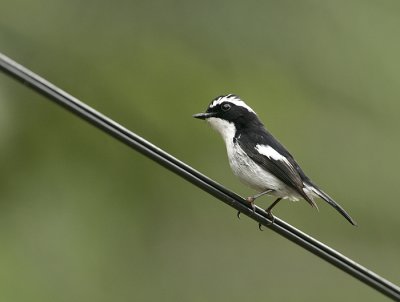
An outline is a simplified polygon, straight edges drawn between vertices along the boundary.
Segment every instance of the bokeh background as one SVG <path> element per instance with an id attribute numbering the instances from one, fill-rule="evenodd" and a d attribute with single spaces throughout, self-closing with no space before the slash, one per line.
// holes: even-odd
<path id="1" fill-rule="evenodd" d="M 0 13 L 0 50 L 68 92 L 243 196 L 254 193 L 231 175 L 222 141 L 206 124 L 192 118 L 191 114 L 203 111 L 214 97 L 226 93 L 237 93 L 256 110 L 267 126 L 295 156 L 309 176 L 338 201 L 360 224 L 354 228 L 331 208 L 320 201 L 319 214 L 304 202 L 282 202 L 275 211 L 276 215 L 394 282 L 400 284 L 399 192 L 400 114 L 400 2 L 394 1 L 159 1 L 2 0 Z M 259 232 L 256 224 L 245 217 L 238 221 L 234 210 L 2 74 L 0 75 L 0 301 L 379 301 L 387 300 L 382 295 L 270 231 Z M 259 204 L 267 207 L 273 200 L 265 197 Z"/>

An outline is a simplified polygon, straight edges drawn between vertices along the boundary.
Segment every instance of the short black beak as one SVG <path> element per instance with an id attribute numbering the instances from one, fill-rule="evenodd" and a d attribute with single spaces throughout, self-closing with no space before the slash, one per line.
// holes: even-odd
<path id="1" fill-rule="evenodd" d="M 215 113 L 212 112 L 208 113 L 202 113 L 194 114 L 193 116 L 194 118 L 203 119 L 203 120 L 214 116 L 217 114 Z"/>

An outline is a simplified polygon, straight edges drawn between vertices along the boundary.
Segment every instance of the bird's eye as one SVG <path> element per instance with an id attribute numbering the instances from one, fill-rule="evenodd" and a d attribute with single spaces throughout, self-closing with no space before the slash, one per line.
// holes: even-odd
<path id="1" fill-rule="evenodd" d="M 221 107 L 223 111 L 227 111 L 231 109 L 231 105 L 227 103 L 223 103 Z"/>

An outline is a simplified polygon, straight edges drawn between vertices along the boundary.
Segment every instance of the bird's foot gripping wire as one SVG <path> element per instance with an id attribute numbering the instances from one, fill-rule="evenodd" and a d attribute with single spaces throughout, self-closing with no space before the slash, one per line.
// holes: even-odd
<path id="1" fill-rule="evenodd" d="M 278 198 L 265 210 L 266 212 L 268 217 L 271 221 L 269 225 L 273 225 L 274 221 L 275 221 L 275 217 L 273 216 L 272 211 L 273 207 L 277 205 L 282 198 Z M 259 228 L 262 232 L 262 226 L 263 225 L 259 224 Z"/>
<path id="2" fill-rule="evenodd" d="M 246 200 L 251 206 L 253 210 L 254 213 L 256 209 L 255 207 L 255 203 L 254 202 L 255 198 L 251 196 L 252 197 L 247 197 Z M 241 213 L 242 212 L 238 211 L 237 214 L 238 219 L 240 219 L 240 215 Z"/>
<path id="3" fill-rule="evenodd" d="M 250 196 L 246 198 L 246 200 L 251 206 L 253 210 L 254 213 L 256 209 L 255 206 L 255 201 L 257 198 L 269 193 L 273 191 L 272 189 L 269 189 L 253 196 Z M 240 220 L 240 216 L 241 212 L 239 210 L 237 213 L 237 216 Z"/>
<path id="4" fill-rule="evenodd" d="M 275 218 L 271 211 L 270 210 L 269 212 L 267 208 L 266 211 L 268 218 L 272 221 L 267 225 L 272 225 L 274 224 Z M 263 226 L 260 222 L 259 225 L 259 230 L 262 231 L 263 231 L 262 226 Z"/>

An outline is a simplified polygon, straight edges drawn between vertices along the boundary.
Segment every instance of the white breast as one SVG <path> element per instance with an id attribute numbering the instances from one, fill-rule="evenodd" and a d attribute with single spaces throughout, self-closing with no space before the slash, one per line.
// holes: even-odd
<path id="1" fill-rule="evenodd" d="M 288 198 L 294 200 L 298 200 L 298 194 L 292 190 L 276 177 L 259 166 L 252 160 L 247 155 L 237 143 L 234 143 L 234 138 L 236 131 L 234 124 L 218 118 L 209 118 L 208 121 L 214 129 L 220 133 L 225 142 L 230 166 L 236 176 L 244 183 L 260 192 L 270 189 L 274 190 L 274 195 L 283 198 Z"/>

